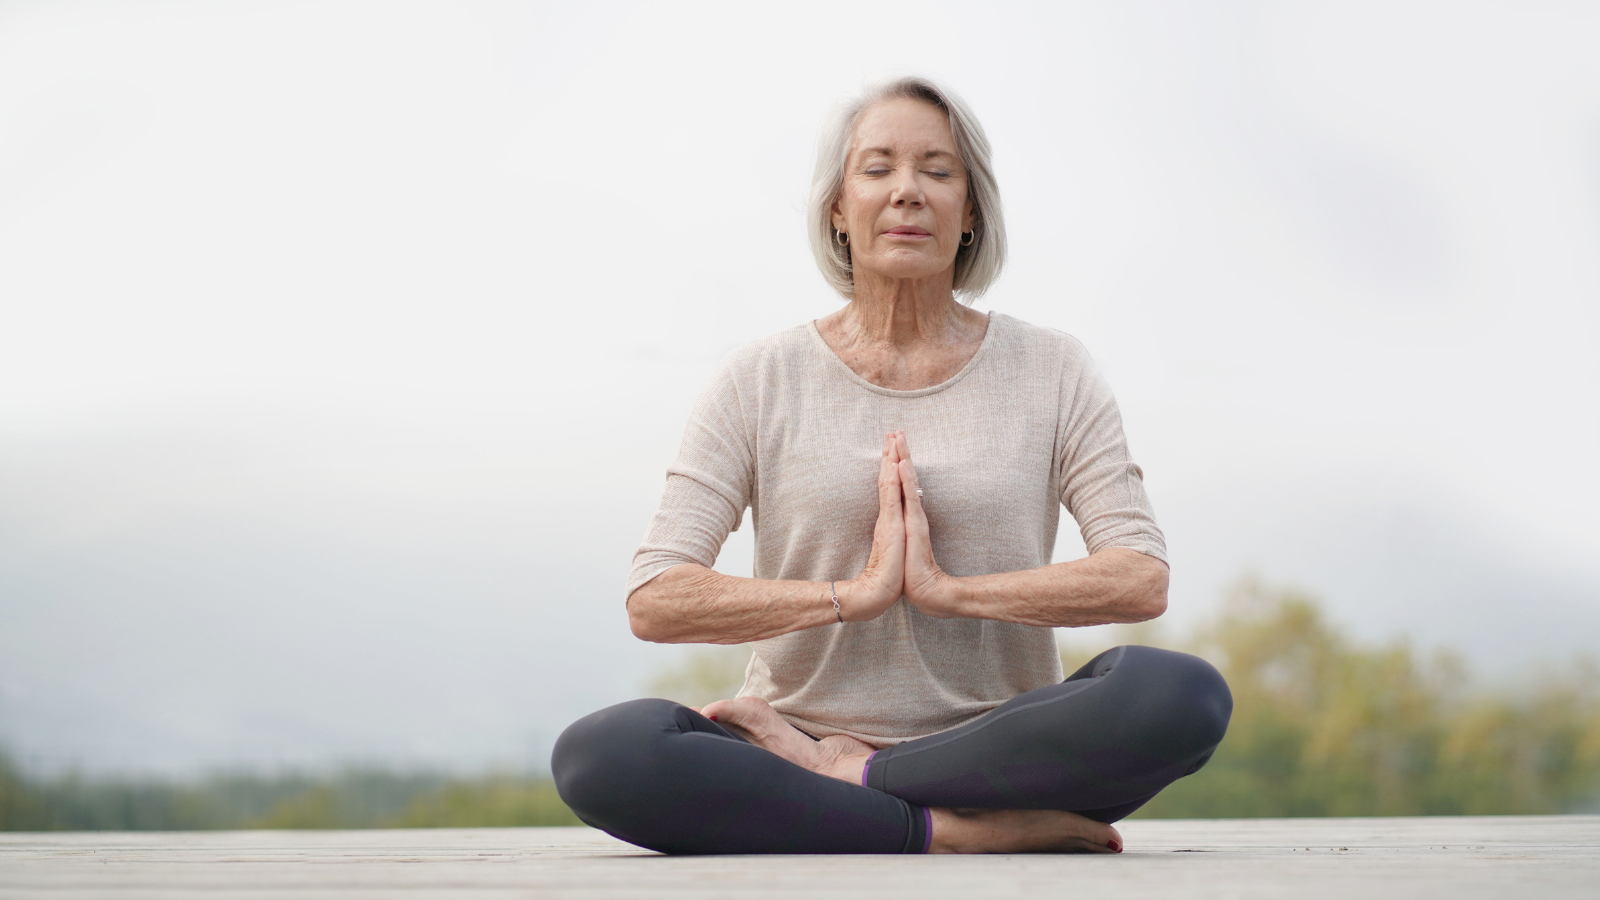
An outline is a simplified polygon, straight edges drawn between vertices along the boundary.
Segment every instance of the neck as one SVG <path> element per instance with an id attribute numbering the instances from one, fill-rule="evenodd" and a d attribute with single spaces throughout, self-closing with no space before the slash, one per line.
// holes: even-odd
<path id="1" fill-rule="evenodd" d="M 980 314 L 956 302 L 952 290 L 953 270 L 926 279 L 899 279 L 874 277 L 869 273 L 857 273 L 853 299 L 842 312 L 841 323 L 855 342 L 885 344 L 902 347 L 923 342 L 944 343 L 959 342 L 974 320 L 983 318 Z"/>

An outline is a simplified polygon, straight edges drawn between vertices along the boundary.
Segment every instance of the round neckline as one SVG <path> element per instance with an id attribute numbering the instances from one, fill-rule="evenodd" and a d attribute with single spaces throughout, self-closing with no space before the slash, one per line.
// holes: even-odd
<path id="1" fill-rule="evenodd" d="M 959 371 L 943 382 L 923 388 L 908 390 L 891 389 L 871 382 L 861 376 L 841 359 L 821 335 L 814 318 L 807 323 L 807 328 L 820 350 L 848 378 L 859 386 L 877 394 L 894 397 L 913 398 L 925 396 L 945 390 L 965 378 L 978 364 L 986 354 L 994 340 L 1001 317 L 991 310 L 987 315 L 988 322 L 984 336 L 977 350 Z"/>

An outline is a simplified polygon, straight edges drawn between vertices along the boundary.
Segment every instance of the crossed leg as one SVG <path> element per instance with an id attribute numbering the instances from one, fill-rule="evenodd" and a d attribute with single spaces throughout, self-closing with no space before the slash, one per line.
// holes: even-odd
<path id="1" fill-rule="evenodd" d="M 1223 737 L 1232 700 L 1217 670 L 1195 657 L 1146 647 L 1119 647 L 1098 656 L 1063 683 L 1023 694 L 965 726 L 863 755 L 864 746 L 845 737 L 811 741 L 758 701 L 724 701 L 705 710 L 748 734 L 749 741 L 694 710 L 663 700 L 631 701 L 578 720 L 558 741 L 551 764 L 561 796 L 583 820 L 630 842 L 671 853 L 816 853 L 1088 851 L 1120 850 L 1120 838 L 1109 824 L 1135 810 L 1169 783 L 1201 767 Z"/>
<path id="2" fill-rule="evenodd" d="M 1067 811 L 1008 809 L 952 809 L 926 807 L 930 832 L 927 853 L 1058 851 L 1063 852 L 1121 852 L 1121 835 L 1111 826 Z M 806 770 L 852 784 L 866 785 L 867 765 L 876 750 L 869 744 L 840 734 L 816 740 L 795 728 L 764 701 L 757 698 L 736 698 L 693 709 L 713 721 L 736 730 L 738 735 Z"/>

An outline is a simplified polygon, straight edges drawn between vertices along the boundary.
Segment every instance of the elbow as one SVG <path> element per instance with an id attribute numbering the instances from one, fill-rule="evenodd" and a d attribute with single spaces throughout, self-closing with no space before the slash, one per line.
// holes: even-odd
<path id="1" fill-rule="evenodd" d="M 631 633 L 640 640 L 657 643 L 719 642 L 704 635 L 704 628 L 696 625 L 693 611 L 697 608 L 697 593 L 704 589 L 707 575 L 721 577 L 702 566 L 677 565 L 656 576 L 635 590 L 627 599 L 626 606 Z"/>
<path id="2" fill-rule="evenodd" d="M 1153 594 L 1146 597 L 1139 611 L 1137 621 L 1148 621 L 1159 617 L 1166 612 L 1168 603 L 1166 594 L 1164 590 L 1159 593 Z"/>
<path id="3" fill-rule="evenodd" d="M 627 600 L 626 605 L 630 629 L 633 635 L 640 640 L 656 643 L 670 642 L 664 631 L 662 619 L 659 614 L 660 606 L 656 592 L 651 590 L 651 585 L 647 584 L 634 592 Z"/>
<path id="4" fill-rule="evenodd" d="M 1132 598 L 1131 611 L 1136 622 L 1148 621 L 1160 617 L 1168 610 L 1169 567 L 1158 559 L 1150 558 L 1137 582 L 1137 588 Z"/>

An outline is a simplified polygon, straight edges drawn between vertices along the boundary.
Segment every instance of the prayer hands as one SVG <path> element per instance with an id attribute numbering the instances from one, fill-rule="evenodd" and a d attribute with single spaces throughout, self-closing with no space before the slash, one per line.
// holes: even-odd
<path id="1" fill-rule="evenodd" d="M 944 618 L 958 616 L 954 579 L 939 568 L 932 551 L 928 523 L 905 433 L 893 432 L 886 436 L 878 483 L 880 507 L 869 561 L 860 576 L 847 583 L 840 599 L 847 604 L 846 621 L 864 621 L 878 617 L 902 595 L 924 614 Z"/>

